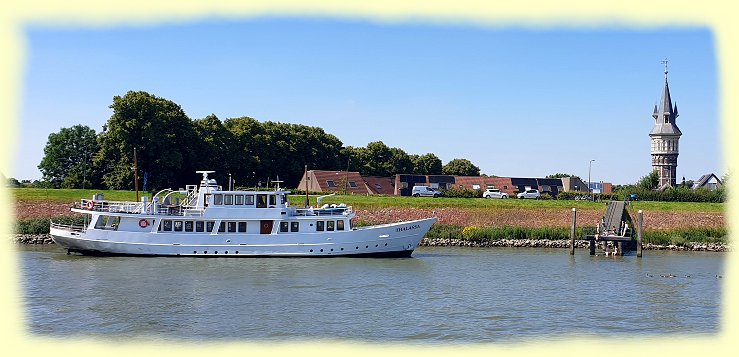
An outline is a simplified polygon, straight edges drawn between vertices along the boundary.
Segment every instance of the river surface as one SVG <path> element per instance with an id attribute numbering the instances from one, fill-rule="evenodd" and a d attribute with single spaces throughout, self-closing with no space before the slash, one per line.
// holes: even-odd
<path id="1" fill-rule="evenodd" d="M 726 253 L 645 251 L 644 258 L 591 256 L 581 248 L 571 257 L 567 249 L 507 248 L 419 247 L 411 258 L 385 259 L 338 258 L 322 259 L 276 258 L 165 258 L 69 256 L 58 246 L 18 246 L 20 277 L 27 331 L 34 335 L 51 337 L 132 338 L 177 341 L 245 341 L 249 342 L 329 340 L 392 343 L 503 343 L 563 339 L 575 336 L 625 336 L 714 335 L 720 333 L 723 272 Z"/>

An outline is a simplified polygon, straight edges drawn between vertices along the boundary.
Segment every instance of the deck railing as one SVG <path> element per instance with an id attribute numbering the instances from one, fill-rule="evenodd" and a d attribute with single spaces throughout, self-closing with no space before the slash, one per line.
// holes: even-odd
<path id="1" fill-rule="evenodd" d="M 324 208 L 317 209 L 313 208 L 300 208 L 296 209 L 295 215 L 298 216 L 342 216 L 350 214 L 352 211 L 352 206 L 344 206 L 346 207 Z"/>
<path id="2" fill-rule="evenodd" d="M 50 225 L 51 228 L 63 230 L 75 232 L 85 232 L 86 230 L 86 226 L 81 224 L 68 224 L 56 223 L 52 221 L 51 220 Z"/>

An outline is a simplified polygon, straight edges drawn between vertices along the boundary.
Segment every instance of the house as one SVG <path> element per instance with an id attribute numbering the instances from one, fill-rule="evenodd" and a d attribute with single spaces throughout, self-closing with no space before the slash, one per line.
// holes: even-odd
<path id="1" fill-rule="evenodd" d="M 347 194 L 358 194 L 365 195 L 371 193 L 367 187 L 363 178 L 358 172 L 319 170 L 309 170 L 301 179 L 297 189 L 302 190 L 306 190 L 307 185 L 307 192 L 338 192 L 346 190 Z"/>
<path id="2" fill-rule="evenodd" d="M 516 188 L 512 183 L 511 178 L 499 177 L 477 176 L 455 176 L 455 187 L 466 189 L 480 190 L 483 191 L 488 188 L 496 188 L 509 195 L 509 197 L 515 196 L 516 192 Z"/>
<path id="3" fill-rule="evenodd" d="M 563 187 L 564 191 L 569 192 L 588 192 L 587 184 L 577 177 L 564 177 L 560 179 L 562 179 Z"/>
<path id="4" fill-rule="evenodd" d="M 484 190 L 488 188 L 496 188 L 506 193 L 511 197 L 515 197 L 516 194 L 531 189 L 537 189 L 542 193 L 546 193 L 553 197 L 558 195 L 561 192 L 568 192 L 573 191 L 588 192 L 588 185 L 578 178 L 569 177 L 559 178 L 537 178 L 470 176 L 454 176 L 455 181 L 454 186 L 463 189 Z M 598 182 L 598 192 L 607 193 L 612 192 L 612 183 Z"/>
<path id="5" fill-rule="evenodd" d="M 395 188 L 396 186 L 395 194 L 402 196 L 410 196 L 413 186 L 428 186 L 430 187 L 444 190 L 449 188 L 455 184 L 455 177 L 447 175 L 426 175 L 404 174 L 397 174 L 395 177 Z"/>
<path id="6" fill-rule="evenodd" d="M 702 176 L 698 180 L 693 183 L 692 189 L 694 190 L 698 188 L 705 188 L 711 190 L 715 190 L 722 186 L 722 182 L 714 173 L 710 173 Z"/>
<path id="7" fill-rule="evenodd" d="M 368 189 L 370 194 L 389 195 L 396 195 L 395 185 L 395 181 L 393 178 L 383 177 L 367 176 L 363 176 L 364 182 Z"/>

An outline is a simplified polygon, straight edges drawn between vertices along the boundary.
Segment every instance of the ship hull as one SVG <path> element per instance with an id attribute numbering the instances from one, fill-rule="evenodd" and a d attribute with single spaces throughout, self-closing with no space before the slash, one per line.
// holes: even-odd
<path id="1" fill-rule="evenodd" d="M 340 232 L 245 234 L 209 234 L 142 232 L 130 232 L 96 229 L 88 229 L 82 232 L 51 227 L 51 234 L 54 241 L 69 252 L 87 255 L 167 256 L 208 257 L 409 257 L 428 231 L 437 218 L 430 218 L 419 220 L 358 228 Z"/>

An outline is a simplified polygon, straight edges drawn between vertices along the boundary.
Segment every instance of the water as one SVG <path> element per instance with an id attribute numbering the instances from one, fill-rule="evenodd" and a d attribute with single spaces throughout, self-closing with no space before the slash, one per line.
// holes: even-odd
<path id="1" fill-rule="evenodd" d="M 27 330 L 34 335 L 57 337 L 128 337 L 165 340 L 283 341 L 328 340 L 374 342 L 433 343 L 513 342 L 615 334 L 624 336 L 711 335 L 719 333 L 722 282 L 725 253 L 646 251 L 644 258 L 591 256 L 579 249 L 573 257 L 565 249 L 420 247 L 410 259 L 361 259 L 343 258 L 321 259 L 236 259 L 104 257 L 67 256 L 58 246 L 19 246 Z"/>

